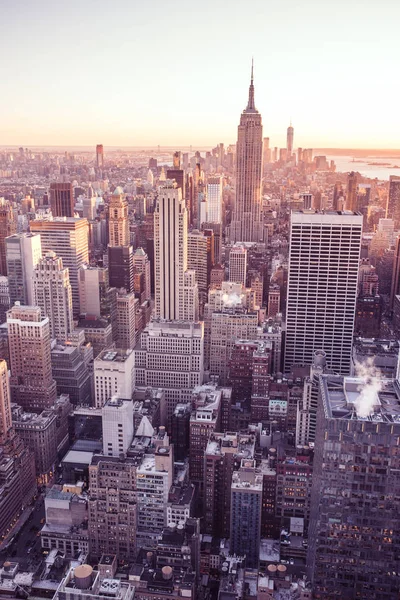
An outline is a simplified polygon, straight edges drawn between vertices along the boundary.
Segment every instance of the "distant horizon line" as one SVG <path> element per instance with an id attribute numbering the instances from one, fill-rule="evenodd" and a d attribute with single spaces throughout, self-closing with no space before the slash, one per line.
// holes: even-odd
<path id="1" fill-rule="evenodd" d="M 217 146 L 214 145 L 196 146 L 195 144 L 187 145 L 134 145 L 107 145 L 103 144 L 103 148 L 113 151 L 120 150 L 144 150 L 146 151 L 153 150 L 158 152 L 163 150 L 168 151 L 180 151 L 185 150 L 192 151 L 207 151 Z M 46 144 L 0 144 L 2 150 L 23 148 L 40 150 L 49 149 L 73 149 L 83 151 L 96 151 L 96 144 L 91 145 L 87 144 L 78 145 Z M 312 151 L 325 152 L 329 154 L 351 152 L 360 152 L 364 153 L 369 152 L 389 153 L 388 152 L 400 153 L 400 148 L 383 148 L 377 147 L 373 148 L 353 147 L 342 147 L 326 146 L 324 147 L 312 147 Z M 224 144 L 224 146 L 235 145 L 236 144 Z M 275 146 L 270 146 L 271 150 Z"/>

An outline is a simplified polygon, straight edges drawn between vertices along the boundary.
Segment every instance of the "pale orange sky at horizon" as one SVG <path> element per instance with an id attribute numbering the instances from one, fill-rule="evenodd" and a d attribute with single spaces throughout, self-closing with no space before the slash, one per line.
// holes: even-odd
<path id="1" fill-rule="evenodd" d="M 396 77 L 400 55 L 397 32 L 400 13 L 400 6 L 390 0 L 365 5 L 357 0 L 296 1 L 253 0 L 250 11 L 240 0 L 232 0 L 228 11 L 224 0 L 205 0 L 194 18 L 187 3 L 176 0 L 149 0 L 145 3 L 117 0 L 112 6 L 104 0 L 82 2 L 56 3 L 47 0 L 3 0 L 0 39 L 3 60 L 0 65 L 2 92 L 0 96 L 0 145 L 33 146 L 92 146 L 98 142 L 108 146 L 214 146 L 217 142 L 235 143 L 240 114 L 246 104 L 252 54 L 255 61 L 255 100 L 263 118 L 264 136 L 270 138 L 271 146 L 283 146 L 291 117 L 295 130 L 295 147 L 396 149 L 400 147 L 399 84 Z"/>

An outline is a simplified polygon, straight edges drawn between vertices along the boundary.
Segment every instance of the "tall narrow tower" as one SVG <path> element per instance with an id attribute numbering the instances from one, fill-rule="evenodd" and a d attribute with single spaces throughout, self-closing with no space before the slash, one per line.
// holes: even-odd
<path id="1" fill-rule="evenodd" d="M 294 131 L 294 129 L 291 122 L 290 121 L 290 125 L 287 130 L 287 155 L 289 161 L 293 152 Z"/>
<path id="2" fill-rule="evenodd" d="M 187 270 L 188 254 L 187 210 L 181 192 L 174 181 L 168 180 L 160 187 L 156 210 L 154 214 L 155 264 L 155 312 L 157 317 L 169 320 L 183 320 L 188 319 L 196 321 L 198 317 L 198 289 L 194 271 Z M 197 310 L 191 310 L 197 303 Z"/>
<path id="3" fill-rule="evenodd" d="M 96 147 L 96 164 L 97 168 L 102 169 L 104 165 L 104 152 L 103 145 L 101 144 L 97 144 Z"/>
<path id="4" fill-rule="evenodd" d="M 5 241 L 6 237 L 10 236 L 16 233 L 17 227 L 11 204 L 2 197 L 0 200 L 0 275 L 7 276 L 6 253 L 6 245 Z"/>
<path id="5" fill-rule="evenodd" d="M 392 218 L 395 222 L 395 226 L 398 227 L 400 222 L 400 176 L 390 176 L 389 183 L 389 191 L 386 210 L 386 218 Z"/>
<path id="6" fill-rule="evenodd" d="M 34 270 L 42 256 L 41 239 L 39 233 L 21 233 L 14 234 L 6 238 L 6 260 L 10 301 L 11 307 L 16 301 L 20 301 L 22 304 L 33 305 L 33 278 Z"/>
<path id="7" fill-rule="evenodd" d="M 11 401 L 10 398 L 10 389 L 7 364 L 5 360 L 1 359 L 0 362 L 0 445 L 4 445 L 9 439 L 11 434 L 12 426 Z"/>
<path id="8" fill-rule="evenodd" d="M 252 67 L 248 103 L 246 108 L 242 113 L 238 130 L 236 174 L 236 197 L 234 214 L 230 229 L 230 242 L 257 242 L 263 239 L 263 227 L 261 215 L 261 185 L 263 148 L 262 125 L 261 115 L 255 107 L 253 76 L 253 64 Z"/>
<path id="9" fill-rule="evenodd" d="M 50 330 L 51 338 L 62 341 L 66 341 L 73 328 L 72 295 L 68 268 L 63 266 L 62 258 L 57 257 L 54 252 L 48 252 L 39 262 L 36 267 L 33 274 L 34 305 L 40 307 L 43 316 L 49 318 Z"/>
<path id="10" fill-rule="evenodd" d="M 155 311 L 157 316 L 164 319 L 173 320 L 181 318 L 182 304 L 182 293 L 184 285 L 184 274 L 187 268 L 187 210 L 181 192 L 174 182 L 169 180 L 160 188 L 156 210 L 154 214 L 155 254 Z"/>
<path id="11" fill-rule="evenodd" d="M 109 206 L 109 245 L 113 247 L 118 246 L 129 246 L 129 233 L 128 210 L 128 204 L 121 187 L 117 187 L 114 191 L 111 198 Z"/>
<path id="12" fill-rule="evenodd" d="M 357 173 L 353 172 L 350 172 L 348 177 L 347 190 L 346 205 L 346 209 L 353 212 L 357 211 Z"/>

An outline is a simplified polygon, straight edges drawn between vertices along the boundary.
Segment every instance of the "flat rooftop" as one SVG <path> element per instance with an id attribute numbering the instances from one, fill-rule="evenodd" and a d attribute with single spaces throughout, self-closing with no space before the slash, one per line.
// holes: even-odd
<path id="1" fill-rule="evenodd" d="M 210 436 L 205 452 L 206 455 L 215 455 L 233 454 L 241 458 L 253 458 L 255 447 L 255 437 L 252 435 L 240 434 L 233 432 L 228 432 L 224 433 L 215 433 Z"/>
<path id="2" fill-rule="evenodd" d="M 111 326 L 106 319 L 101 318 L 97 317 L 87 317 L 81 318 L 80 316 L 78 323 L 77 328 L 96 329 L 105 329 Z"/>
<path id="3" fill-rule="evenodd" d="M 70 450 L 64 457 L 61 462 L 64 464 L 66 463 L 79 464 L 89 465 L 91 462 L 93 456 L 93 452 L 87 452 L 74 450 Z"/>
<path id="4" fill-rule="evenodd" d="M 320 380 L 320 386 L 326 418 L 366 421 L 377 423 L 395 423 L 400 424 L 400 386 L 397 380 L 378 377 L 345 377 L 334 375 L 321 375 Z"/>
<path id="5" fill-rule="evenodd" d="M 100 360 L 107 362 L 122 363 L 126 361 L 129 357 L 133 350 L 110 349 L 106 349 L 101 352 L 95 359 L 96 362 Z"/>

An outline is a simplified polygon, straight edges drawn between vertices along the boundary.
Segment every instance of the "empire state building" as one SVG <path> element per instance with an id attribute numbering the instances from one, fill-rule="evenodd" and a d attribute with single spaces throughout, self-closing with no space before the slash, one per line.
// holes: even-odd
<path id="1" fill-rule="evenodd" d="M 253 71 L 252 67 L 247 108 L 242 112 L 238 129 L 236 176 L 236 197 L 234 213 L 230 228 L 230 242 L 256 242 L 263 241 L 263 226 L 261 212 L 261 188 L 262 166 L 263 132 L 261 115 L 255 107 L 254 96 Z"/>

